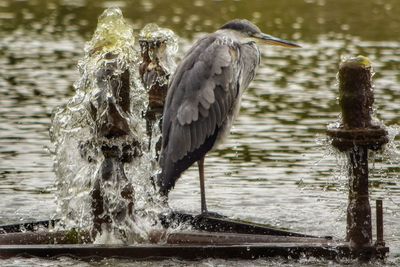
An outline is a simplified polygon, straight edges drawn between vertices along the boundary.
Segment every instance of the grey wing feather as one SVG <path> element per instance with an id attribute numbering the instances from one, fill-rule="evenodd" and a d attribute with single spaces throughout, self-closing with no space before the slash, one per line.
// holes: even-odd
<path id="1" fill-rule="evenodd" d="M 184 89 L 185 93 L 184 98 L 177 112 L 177 116 L 178 120 L 181 125 L 189 124 L 194 121 L 198 121 L 199 108 L 204 108 L 200 111 L 204 118 L 206 117 L 211 105 L 215 102 L 214 90 L 217 84 L 217 81 L 221 79 L 230 80 L 234 78 L 223 74 L 227 74 L 230 72 L 225 70 L 231 68 L 232 59 L 230 53 L 230 47 L 227 45 L 222 45 L 217 42 L 214 42 L 201 54 L 190 70 L 185 72 L 185 77 L 176 90 Z"/>
<path id="2" fill-rule="evenodd" d="M 215 132 L 216 128 L 221 126 L 227 117 L 239 90 L 237 82 L 239 62 L 238 58 L 239 48 L 234 45 L 227 45 L 211 35 L 199 41 L 189 52 L 178 68 L 170 84 L 164 111 L 163 128 L 163 148 L 160 159 L 160 164 L 163 169 L 167 168 L 169 164 L 173 164 L 184 157 L 189 153 L 200 147 L 206 139 Z M 178 177 L 163 177 L 167 184 L 173 184 Z"/>

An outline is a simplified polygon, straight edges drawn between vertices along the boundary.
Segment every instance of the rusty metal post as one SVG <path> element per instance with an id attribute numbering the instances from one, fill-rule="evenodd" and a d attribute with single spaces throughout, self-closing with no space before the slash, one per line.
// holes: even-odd
<path id="1" fill-rule="evenodd" d="M 376 202 L 376 241 L 375 245 L 378 246 L 385 246 L 385 244 L 383 234 L 383 203 L 382 199 L 377 199 Z"/>
<path id="2" fill-rule="evenodd" d="M 161 119 L 168 87 L 169 72 L 160 64 L 160 53 L 166 50 L 167 40 L 149 39 L 139 39 L 141 50 L 142 61 L 140 65 L 139 71 L 143 84 L 148 92 L 149 102 L 147 110 L 145 115 L 147 135 L 149 136 L 149 150 L 152 142 L 153 128 L 158 120 L 160 130 L 162 124 Z M 161 148 L 161 138 L 156 141 L 155 153 L 157 157 Z"/>
<path id="3" fill-rule="evenodd" d="M 368 180 L 368 149 L 363 146 L 361 147 L 354 147 L 348 152 L 349 164 L 349 195 L 347 213 L 347 233 L 346 240 L 355 248 L 360 248 L 364 246 L 371 245 L 372 239 L 371 209 L 369 201 Z"/>
<path id="4" fill-rule="evenodd" d="M 350 242 L 351 249 L 359 254 L 362 253 L 363 248 L 370 247 L 372 243 L 371 209 L 369 201 L 368 180 L 368 149 L 376 150 L 381 148 L 384 144 L 388 142 L 387 131 L 379 125 L 374 125 L 371 118 L 374 99 L 373 91 L 371 83 L 372 77 L 371 64 L 368 58 L 359 55 L 358 57 L 347 59 L 340 64 L 339 73 L 339 102 L 342 112 L 342 121 L 339 127 L 332 128 L 328 129 L 327 134 L 332 137 L 332 145 L 341 151 L 346 153 L 348 160 L 349 186 L 349 202 L 347 212 L 347 231 L 346 240 Z"/>
<path id="5" fill-rule="evenodd" d="M 155 115 L 162 115 L 165 99 L 167 93 L 168 85 L 168 81 L 170 74 L 166 68 L 161 64 L 161 57 L 165 56 L 164 54 L 166 50 L 167 44 L 167 39 L 147 39 L 143 38 L 139 40 L 141 51 L 142 61 L 139 67 L 139 71 L 144 87 L 148 90 L 149 102 L 149 107 L 148 111 Z"/>
<path id="6" fill-rule="evenodd" d="M 149 138 L 149 149 L 154 142 L 156 143 L 155 150 L 155 154 L 157 159 L 161 148 L 161 137 L 157 140 L 152 140 L 156 126 L 161 133 L 162 121 L 162 115 L 168 88 L 168 84 L 171 73 L 171 69 L 175 63 L 173 61 L 173 54 L 171 54 L 170 48 L 175 45 L 174 42 L 176 42 L 174 33 L 170 30 L 161 28 L 154 24 L 148 24 L 141 32 L 139 36 L 139 41 L 142 61 L 139 67 L 139 72 L 143 85 L 148 93 L 148 107 L 145 115 L 146 121 L 147 134 Z"/>

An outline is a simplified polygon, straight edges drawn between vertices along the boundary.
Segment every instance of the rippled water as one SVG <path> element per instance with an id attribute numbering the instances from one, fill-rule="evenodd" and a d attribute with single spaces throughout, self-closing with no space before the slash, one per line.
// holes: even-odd
<path id="1" fill-rule="evenodd" d="M 180 56 L 188 49 L 191 42 L 205 32 L 212 31 L 224 22 L 232 18 L 240 17 L 252 19 L 264 31 L 280 37 L 295 40 L 303 45 L 303 49 L 289 50 L 271 47 L 262 47 L 263 58 L 258 74 L 244 96 L 241 113 L 227 142 L 206 158 L 206 187 L 209 209 L 231 216 L 280 226 L 306 233 L 344 237 L 347 200 L 345 181 L 335 155 L 324 143 L 326 125 L 338 119 L 336 73 L 341 57 L 362 54 L 373 60 L 377 116 L 388 125 L 400 124 L 399 108 L 400 90 L 400 7 L 396 0 L 340 1 L 311 0 L 249 1 L 161 1 L 96 1 L 92 0 L 48 1 L 14 1 L 0 0 L 0 198 L 0 224 L 51 218 L 55 214 L 53 162 L 47 148 L 50 144 L 48 132 L 52 110 L 67 100 L 73 93 L 72 85 L 79 75 L 75 64 L 82 57 L 84 42 L 89 39 L 104 7 L 118 5 L 133 25 L 136 33 L 147 23 L 154 22 L 174 30 L 181 38 Z M 370 178 L 372 208 L 377 197 L 384 197 L 385 238 L 391 249 L 387 265 L 400 265 L 400 173 L 398 152 L 393 148 L 385 156 L 376 155 L 375 166 Z M 196 212 L 201 208 L 196 167 L 192 167 L 180 180 L 171 195 L 171 205 L 175 208 Z M 116 260 L 88 263 L 63 258 L 56 261 L 33 259 L 13 259 L 0 262 L 1 266 L 73 266 L 133 266 L 141 264 Z M 233 265 L 289 266 L 293 263 L 281 260 L 235 261 L 203 260 L 199 265 Z M 301 264 L 321 265 L 334 263 L 305 260 Z M 163 264 L 183 266 L 189 263 L 170 260 Z"/>

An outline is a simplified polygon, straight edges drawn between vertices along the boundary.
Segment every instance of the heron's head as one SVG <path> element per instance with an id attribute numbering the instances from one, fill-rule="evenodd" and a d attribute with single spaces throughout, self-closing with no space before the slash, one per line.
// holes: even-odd
<path id="1" fill-rule="evenodd" d="M 220 28 L 220 30 L 230 30 L 243 39 L 249 39 L 256 42 L 256 43 L 273 45 L 287 47 L 291 48 L 296 47 L 301 47 L 298 44 L 278 38 L 261 32 L 261 30 L 255 25 L 249 21 L 244 19 L 236 19 L 227 23 Z"/>

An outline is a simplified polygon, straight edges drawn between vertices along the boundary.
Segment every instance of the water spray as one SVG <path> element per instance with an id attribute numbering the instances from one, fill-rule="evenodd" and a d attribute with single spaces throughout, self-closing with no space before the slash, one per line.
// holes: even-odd
<path id="1" fill-rule="evenodd" d="M 151 180 L 158 168 L 157 159 L 161 144 L 161 119 L 169 78 L 175 67 L 173 57 L 177 50 L 177 36 L 170 30 L 161 28 L 154 24 L 147 25 L 139 34 L 141 61 L 138 50 L 134 45 L 134 36 L 131 26 L 124 20 L 121 10 L 114 8 L 109 8 L 99 18 L 98 25 L 92 39 L 86 44 L 84 57 L 79 64 L 81 77 L 76 84 L 76 94 L 65 107 L 61 107 L 54 115 L 52 129 L 52 138 L 56 148 L 56 159 L 58 187 L 62 214 L 67 214 L 61 221 L 67 226 L 89 227 L 93 241 L 107 243 L 113 240 L 128 242 L 140 242 L 147 239 L 158 222 L 159 209 L 163 209 Z M 79 168 L 67 169 L 78 164 Z"/>

